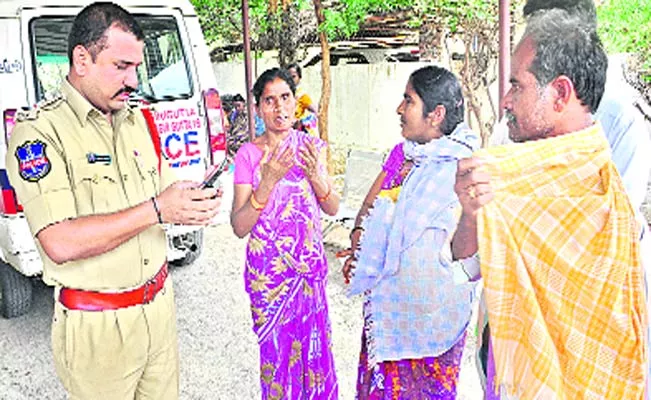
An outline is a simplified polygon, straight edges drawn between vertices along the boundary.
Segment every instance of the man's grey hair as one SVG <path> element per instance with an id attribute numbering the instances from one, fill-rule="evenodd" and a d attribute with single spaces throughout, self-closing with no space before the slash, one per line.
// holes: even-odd
<path id="1" fill-rule="evenodd" d="M 539 10 L 530 16 L 527 22 L 527 26 L 522 40 L 531 39 L 535 50 L 535 55 L 529 70 L 535 77 L 539 87 L 545 86 L 561 75 L 568 77 L 573 83 L 577 97 L 592 113 L 596 111 L 603 95 L 605 84 L 608 63 L 608 59 L 601 42 L 594 28 L 576 13 L 571 14 L 561 9 Z"/>

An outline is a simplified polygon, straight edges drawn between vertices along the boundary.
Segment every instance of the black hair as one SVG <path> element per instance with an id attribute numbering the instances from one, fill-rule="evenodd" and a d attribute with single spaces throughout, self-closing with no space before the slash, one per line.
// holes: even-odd
<path id="1" fill-rule="evenodd" d="M 267 84 L 278 78 L 284 80 L 288 85 L 293 95 L 295 96 L 296 86 L 288 71 L 284 69 L 277 68 L 273 68 L 265 71 L 259 76 L 255 83 L 253 87 L 253 94 L 255 98 L 256 104 L 259 104 L 261 96 Z"/>
<path id="2" fill-rule="evenodd" d="M 233 95 L 227 94 L 225 94 L 220 96 L 222 104 L 223 111 L 228 114 L 233 108 Z"/>
<path id="3" fill-rule="evenodd" d="M 443 135 L 448 135 L 452 133 L 459 123 L 463 122 L 464 118 L 464 99 L 462 93 L 461 87 L 455 75 L 446 69 L 436 66 L 428 66 L 419 69 L 412 73 L 409 79 L 413 88 L 424 103 L 423 115 L 425 117 L 439 105 L 442 105 L 446 111 L 445 118 L 441 126 L 441 131 Z"/>
<path id="4" fill-rule="evenodd" d="M 95 2 L 85 7 L 74 19 L 68 38 L 68 56 L 70 65 L 72 65 L 73 55 L 73 51 L 76 46 L 81 45 L 89 51 L 89 52 L 94 63 L 97 56 L 106 46 L 107 37 L 106 32 L 109 28 L 116 26 L 128 33 L 132 34 L 140 41 L 144 41 L 144 34 L 141 28 L 133 16 L 123 8 L 111 2 Z"/>
<path id="5" fill-rule="evenodd" d="M 523 38 L 530 38 L 534 44 L 535 54 L 529 70 L 535 77 L 539 87 L 543 87 L 561 75 L 567 76 L 573 83 L 577 98 L 593 113 L 597 110 L 604 92 L 608 63 L 608 57 L 596 32 L 592 27 L 582 22 L 582 17 L 559 9 L 544 11 L 538 11 L 530 16 Z"/>
<path id="6" fill-rule="evenodd" d="M 302 79 L 302 71 L 300 66 L 296 63 L 291 63 L 285 68 L 289 71 L 291 69 L 295 69 L 296 72 L 299 78 Z"/>
<path id="7" fill-rule="evenodd" d="M 524 17 L 528 17 L 538 11 L 544 10 L 559 9 L 564 10 L 570 14 L 580 16 L 584 23 L 588 23 L 596 27 L 597 21 L 596 7 L 593 0 L 528 0 L 523 9 L 523 13 Z"/>
<path id="8" fill-rule="evenodd" d="M 231 100 L 233 102 L 245 102 L 245 98 L 244 100 L 243 96 L 238 93 L 233 96 Z"/>

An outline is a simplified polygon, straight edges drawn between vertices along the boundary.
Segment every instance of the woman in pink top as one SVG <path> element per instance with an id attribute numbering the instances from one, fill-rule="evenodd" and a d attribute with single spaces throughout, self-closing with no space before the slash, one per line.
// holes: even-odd
<path id="1" fill-rule="evenodd" d="M 292 129 L 296 106 L 294 81 L 286 71 L 275 68 L 264 72 L 256 82 L 253 89 L 258 112 L 264 121 L 266 129 L 263 135 L 242 146 L 235 157 L 234 199 L 231 222 L 235 234 L 240 238 L 250 234 L 246 253 L 245 286 L 250 297 L 254 331 L 259 338 L 262 399 L 338 399 L 338 391 L 331 346 L 331 334 L 325 290 L 327 274 L 327 264 L 321 233 L 320 212 L 335 215 L 339 205 L 339 196 L 333 191 L 332 180 L 327 176 L 324 141 Z"/>

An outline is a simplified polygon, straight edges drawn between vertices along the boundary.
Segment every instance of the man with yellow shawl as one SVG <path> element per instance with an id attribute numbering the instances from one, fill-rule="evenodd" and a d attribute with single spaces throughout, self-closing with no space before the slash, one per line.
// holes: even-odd
<path id="1" fill-rule="evenodd" d="M 579 19 L 562 10 L 550 10 L 530 16 L 524 35 L 513 55 L 511 66 L 511 89 L 502 101 L 509 123 L 509 136 L 516 144 L 479 150 L 470 158 L 459 161 L 455 187 L 463 212 L 452 242 L 454 259 L 462 259 L 478 253 L 491 329 L 486 399 L 642 399 L 645 389 L 647 350 L 646 338 L 647 320 L 639 242 L 639 226 L 620 177 L 611 159 L 609 147 L 600 124 L 591 117 L 603 94 L 608 60 L 598 36 Z"/>

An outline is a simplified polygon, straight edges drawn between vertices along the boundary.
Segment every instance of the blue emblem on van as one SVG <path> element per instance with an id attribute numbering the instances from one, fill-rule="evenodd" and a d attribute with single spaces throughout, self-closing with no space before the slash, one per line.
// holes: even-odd
<path id="1" fill-rule="evenodd" d="M 22 179 L 31 182 L 36 182 L 47 175 L 51 169 L 51 164 L 46 155 L 46 144 L 39 140 L 34 141 L 28 141 L 17 148 L 15 154 L 19 163 L 19 172 Z"/>

